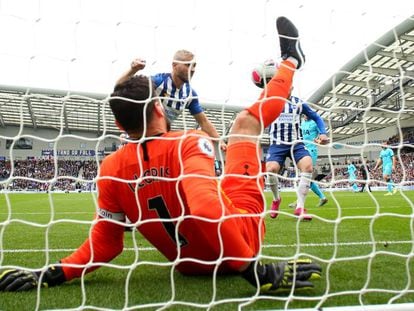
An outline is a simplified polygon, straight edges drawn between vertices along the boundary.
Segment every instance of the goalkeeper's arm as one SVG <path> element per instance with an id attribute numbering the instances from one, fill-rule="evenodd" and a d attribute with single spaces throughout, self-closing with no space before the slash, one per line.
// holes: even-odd
<path id="1" fill-rule="evenodd" d="M 68 281 L 72 279 L 80 277 L 82 275 L 86 265 L 88 265 L 86 272 L 86 274 L 100 267 L 99 263 L 104 263 L 109 262 L 121 253 L 123 249 L 124 226 L 113 222 L 107 221 L 101 218 L 99 222 L 95 224 L 89 238 L 73 253 L 65 258 L 61 259 L 62 266 L 65 276 Z M 91 266 L 90 263 L 97 263 Z"/>
<path id="2" fill-rule="evenodd" d="M 93 271 L 99 267 L 99 263 L 108 262 L 120 254 L 123 248 L 123 241 L 124 227 L 118 224 L 103 220 L 94 225 L 90 238 L 85 241 L 76 251 L 67 257 L 61 259 L 59 264 L 49 267 L 46 271 L 42 270 L 35 270 L 33 271 L 21 269 L 11 269 L 0 272 L 0 291 L 23 291 L 33 289 L 39 287 L 51 287 L 81 276 L 87 264 L 88 266 L 86 273 Z M 91 263 L 98 263 L 95 265 L 88 265 Z"/>

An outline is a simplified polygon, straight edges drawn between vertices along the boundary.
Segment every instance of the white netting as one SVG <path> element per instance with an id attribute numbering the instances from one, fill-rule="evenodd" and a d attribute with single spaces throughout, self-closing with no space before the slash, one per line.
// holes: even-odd
<path id="1" fill-rule="evenodd" d="M 115 151 L 122 143 L 107 101 L 116 80 L 136 56 L 147 59 L 145 74 L 170 71 L 172 55 L 177 49 L 186 48 L 196 53 L 197 70 L 192 84 L 199 94 L 208 118 L 225 138 L 236 113 L 255 99 L 259 93 L 250 80 L 250 70 L 263 60 L 277 57 L 278 52 L 274 26 L 275 17 L 281 15 L 290 17 L 299 27 L 308 63 L 295 80 L 295 94 L 304 98 L 313 94 L 326 79 L 363 48 L 409 16 L 412 9 L 405 0 L 383 8 L 374 1 L 337 4 L 269 1 L 146 1 L 29 1 L 1 0 L 0 5 L 0 30 L 3 43 L 0 48 L 0 187 L 0 269 L 21 268 L 32 270 L 45 268 L 74 251 L 90 232 L 96 207 L 96 184 L 100 163 L 105 156 Z M 413 278 L 413 158 L 412 154 L 413 72 L 413 29 L 403 35 L 394 30 L 395 43 L 384 47 L 378 55 L 347 72 L 350 82 L 332 89 L 331 97 L 312 103 L 328 122 L 333 143 L 320 149 L 319 173 L 329 176 L 320 183 L 329 198 L 329 205 L 320 209 L 308 208 L 313 218 L 311 223 L 297 222 L 287 204 L 295 199 L 292 190 L 297 172 L 290 166 L 281 177 L 283 203 L 279 218 L 274 220 L 263 214 L 267 227 L 266 237 L 258 256 L 265 262 L 283 260 L 307 256 L 321 263 L 324 269 L 322 280 L 316 281 L 314 290 L 303 293 L 288 292 L 283 295 L 262 295 L 238 276 L 183 277 L 173 269 L 181 260 L 168 262 L 136 232 L 126 232 L 124 251 L 117 259 L 77 281 L 54 288 L 38 290 L 18 295 L 1 293 L 0 309 L 92 309 L 96 310 L 119 309 L 296 309 L 325 307 L 352 310 L 349 306 L 376 305 L 365 308 L 402 310 L 411 308 L 414 300 Z M 373 193 L 359 194 L 336 190 L 347 190 L 346 159 L 373 167 L 383 139 L 392 139 L 398 160 L 395 176 L 398 194 L 384 198 L 386 187 L 380 170 L 371 174 Z M 186 111 L 173 125 L 174 129 L 194 129 L 198 125 Z M 390 95 L 378 106 L 372 105 L 376 98 L 359 102 L 357 96 L 367 98 L 366 88 L 372 96 Z M 337 125 L 345 120 L 343 111 L 363 112 L 359 115 L 345 114 L 352 122 Z M 310 206 L 317 204 L 311 193 L 307 201 Z M 224 162 L 226 156 L 218 152 L 217 163 Z M 271 201 L 270 193 L 265 191 L 268 206 Z M 266 144 L 269 138 L 264 134 L 261 141 Z M 172 219 L 179 223 L 183 217 Z M 229 258 L 218 258 L 217 263 Z"/>

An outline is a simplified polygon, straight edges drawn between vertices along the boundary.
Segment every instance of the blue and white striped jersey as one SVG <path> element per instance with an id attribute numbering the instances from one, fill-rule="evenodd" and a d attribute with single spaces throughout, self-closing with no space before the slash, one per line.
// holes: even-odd
<path id="1" fill-rule="evenodd" d="M 156 95 L 160 97 L 160 99 L 164 106 L 169 119 L 172 121 L 178 118 L 185 108 L 189 109 L 190 113 L 194 115 L 204 111 L 203 110 L 199 102 L 197 93 L 191 87 L 187 81 L 180 89 L 177 89 L 173 82 L 172 78 L 170 73 L 160 73 L 151 77 L 155 85 L 156 90 Z"/>
<path id="2" fill-rule="evenodd" d="M 321 134 L 326 134 L 325 124 L 322 118 L 304 102 L 295 96 L 291 96 L 289 101 L 286 101 L 283 111 L 280 115 L 269 127 L 270 141 L 271 144 L 289 144 L 297 140 L 302 140 L 302 134 L 300 128 L 301 114 L 305 114 L 310 119 L 315 121 Z"/>
<path id="3" fill-rule="evenodd" d="M 275 144 L 290 143 L 296 140 L 301 139 L 300 124 L 300 116 L 302 112 L 302 102 L 296 97 L 292 97 L 285 102 L 284 108 L 281 113 L 279 117 L 271 124 L 269 129 L 270 139 L 270 144 Z"/>

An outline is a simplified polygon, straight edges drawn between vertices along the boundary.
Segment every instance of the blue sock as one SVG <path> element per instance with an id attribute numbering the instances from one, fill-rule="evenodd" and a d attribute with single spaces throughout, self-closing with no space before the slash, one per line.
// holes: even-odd
<path id="1" fill-rule="evenodd" d="M 393 185 L 392 181 L 389 181 L 387 184 L 387 188 L 388 192 L 392 192 L 393 189 Z"/>
<path id="2" fill-rule="evenodd" d="M 352 188 L 354 189 L 352 190 L 356 192 L 357 190 L 358 192 L 358 188 L 356 184 L 357 183 L 353 183 Z"/>
<path id="3" fill-rule="evenodd" d="M 320 189 L 318 185 L 319 184 L 317 184 L 313 182 L 311 182 L 310 187 L 311 190 L 321 199 L 325 199 L 325 196 Z"/>

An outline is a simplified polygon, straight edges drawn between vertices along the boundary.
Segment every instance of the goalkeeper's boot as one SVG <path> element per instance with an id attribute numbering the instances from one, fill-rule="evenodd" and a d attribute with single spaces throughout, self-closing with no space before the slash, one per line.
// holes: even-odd
<path id="1" fill-rule="evenodd" d="M 294 212 L 294 215 L 299 217 L 300 220 L 305 221 L 310 221 L 312 220 L 312 216 L 307 214 L 307 210 L 305 208 L 297 207 Z"/>
<path id="2" fill-rule="evenodd" d="M 243 277 L 255 287 L 259 286 L 261 293 L 281 293 L 293 290 L 303 290 L 310 289 L 314 287 L 312 280 L 320 279 L 322 269 L 319 264 L 314 263 L 309 259 L 299 259 L 295 261 L 262 264 L 261 262 L 252 262 L 246 270 L 242 273 Z"/>
<path id="3" fill-rule="evenodd" d="M 392 192 L 393 194 L 397 194 L 398 190 L 395 186 Z"/>
<path id="4" fill-rule="evenodd" d="M 277 18 L 276 23 L 277 30 L 279 34 L 280 47 L 282 59 L 286 60 L 289 56 L 295 58 L 298 62 L 297 69 L 301 68 L 305 62 L 305 56 L 301 48 L 299 40 L 299 34 L 297 29 L 293 23 L 287 18 L 282 16 Z"/>
<path id="5" fill-rule="evenodd" d="M 270 217 L 273 218 L 277 218 L 279 214 L 278 212 L 280 207 L 281 201 L 281 197 L 280 197 L 277 199 L 272 201 L 271 208 Z"/>

